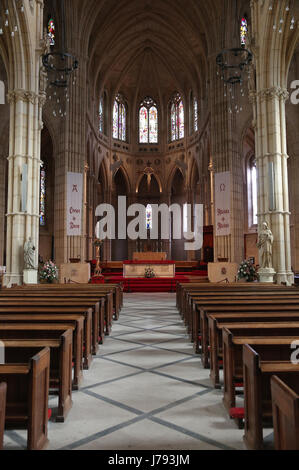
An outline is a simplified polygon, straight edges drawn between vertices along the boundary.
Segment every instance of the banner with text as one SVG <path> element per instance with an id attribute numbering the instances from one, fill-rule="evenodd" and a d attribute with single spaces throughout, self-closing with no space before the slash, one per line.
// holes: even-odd
<path id="1" fill-rule="evenodd" d="M 215 174 L 215 214 L 216 232 L 216 236 L 221 236 L 230 235 L 231 231 L 230 220 L 230 209 L 231 211 L 230 202 L 230 172 L 224 172 Z"/>
<path id="2" fill-rule="evenodd" d="M 68 172 L 67 175 L 67 236 L 81 236 L 82 232 L 82 215 L 83 193 L 83 174 L 79 173 Z"/>

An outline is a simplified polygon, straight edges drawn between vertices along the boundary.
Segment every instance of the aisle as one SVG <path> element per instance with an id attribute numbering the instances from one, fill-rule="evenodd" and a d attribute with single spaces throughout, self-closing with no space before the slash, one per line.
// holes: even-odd
<path id="1" fill-rule="evenodd" d="M 73 407 L 65 424 L 49 423 L 49 449 L 113 449 L 117 450 L 136 449 L 189 449 L 207 450 L 226 449 L 245 449 L 242 441 L 243 431 L 237 429 L 232 421 L 228 419 L 222 404 L 222 392 L 210 388 L 209 371 L 203 369 L 198 356 L 193 355 L 193 350 L 175 306 L 175 295 L 166 293 L 144 294 L 125 294 L 125 304 L 118 322 L 114 322 L 112 336 L 106 339 L 90 370 L 84 372 L 84 381 L 81 390 L 73 393 Z M 22 433 L 13 432 L 11 444 L 22 443 Z"/>

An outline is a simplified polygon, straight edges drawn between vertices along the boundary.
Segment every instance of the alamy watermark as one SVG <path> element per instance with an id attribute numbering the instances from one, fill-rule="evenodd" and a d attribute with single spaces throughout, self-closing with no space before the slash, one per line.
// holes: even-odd
<path id="1" fill-rule="evenodd" d="M 299 340 L 296 340 L 291 343 L 291 349 L 294 349 L 294 351 L 291 355 L 291 360 L 292 364 L 297 365 L 299 365 Z"/>
<path id="2" fill-rule="evenodd" d="M 299 104 L 299 80 L 295 80 L 291 82 L 290 87 L 293 91 L 294 90 L 290 95 L 290 100 L 292 104 L 297 105 Z"/>
<path id="3" fill-rule="evenodd" d="M 1 340 L 0 343 L 0 365 L 6 364 L 5 363 L 5 346 L 3 342 Z"/>
<path id="4" fill-rule="evenodd" d="M 166 204 L 151 204 L 151 228 L 147 230 L 147 207 L 141 204 L 133 204 L 127 207 L 127 198 L 124 196 L 119 196 L 117 210 L 110 204 L 100 204 L 96 209 L 95 215 L 101 218 L 96 225 L 95 231 L 96 237 L 102 240 L 108 239 L 113 240 L 117 239 L 120 240 L 130 239 L 135 241 L 139 239 L 143 240 L 147 240 L 149 235 L 151 240 L 185 240 L 184 247 L 185 251 L 198 250 L 202 248 L 203 240 L 203 204 L 185 204 L 182 206 L 178 204 L 173 204 L 169 206 Z"/>

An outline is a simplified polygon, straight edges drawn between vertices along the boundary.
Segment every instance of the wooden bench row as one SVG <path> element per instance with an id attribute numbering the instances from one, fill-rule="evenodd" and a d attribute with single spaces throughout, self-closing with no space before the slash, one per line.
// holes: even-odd
<path id="1" fill-rule="evenodd" d="M 251 287 L 237 285 L 233 287 L 208 286 L 204 289 L 201 283 L 199 286 L 181 285 L 178 290 L 177 303 L 197 352 L 201 351 L 204 366 L 212 368 L 210 374 L 214 386 L 220 387 L 219 370 L 222 365 L 224 370 L 224 404 L 232 416 L 240 420 L 235 408 L 236 389 L 244 388 L 245 398 L 245 434 L 244 439 L 248 448 L 259 449 L 263 447 L 262 431 L 264 421 L 272 418 L 271 389 L 270 383 L 273 372 L 291 381 L 298 381 L 299 365 L 291 362 L 291 342 L 299 337 L 299 322 L 298 290 L 295 288 L 259 286 L 254 293 Z M 286 448 L 293 448 L 295 440 L 285 439 L 277 429 L 278 417 L 274 423 L 276 448 L 279 448 L 277 442 Z M 284 420 L 296 426 L 294 415 L 289 413 Z M 276 409 L 281 411 L 280 405 L 276 403 Z M 293 403 L 295 392 L 293 387 Z M 287 405 L 283 409 L 286 414 Z"/>
<path id="2" fill-rule="evenodd" d="M 0 365 L 0 380 L 7 383 L 5 428 L 28 428 L 27 449 L 41 449 L 47 444 L 48 392 L 58 394 L 58 408 L 55 420 L 64 422 L 72 405 L 72 389 L 78 389 L 83 376 L 83 369 L 90 366 L 92 355 L 97 353 L 99 343 L 103 341 L 105 333 L 110 334 L 112 318 L 117 319 L 122 303 L 122 296 L 117 286 L 58 286 L 33 286 L 9 290 L 5 289 L 0 291 L 0 339 L 5 347 L 5 364 Z M 47 368 L 47 380 L 44 375 L 44 387 L 35 387 L 37 369 L 39 377 L 43 372 L 36 368 L 39 364 L 43 365 L 43 370 Z M 4 417 L 0 409 L 0 425 Z M 43 358 L 48 355 L 48 366 Z M 18 393 L 18 383 L 22 384 Z"/>

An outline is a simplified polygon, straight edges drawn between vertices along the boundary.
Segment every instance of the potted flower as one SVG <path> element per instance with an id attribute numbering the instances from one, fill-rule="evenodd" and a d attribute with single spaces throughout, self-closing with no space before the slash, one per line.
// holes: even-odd
<path id="1" fill-rule="evenodd" d="M 144 277 L 147 278 L 153 278 L 155 277 L 155 273 L 153 269 L 151 267 L 147 267 L 145 270 L 145 272 Z"/>
<path id="2" fill-rule="evenodd" d="M 58 269 L 56 265 L 51 261 L 48 261 L 44 263 L 44 264 L 41 268 L 39 273 L 40 281 L 44 283 L 53 283 L 57 281 L 58 281 Z"/>
<path id="3" fill-rule="evenodd" d="M 237 274 L 237 278 L 239 281 L 248 282 L 253 282 L 258 279 L 258 275 L 255 267 L 250 260 L 245 260 L 240 264 L 239 269 Z"/>

